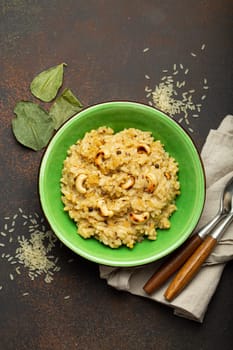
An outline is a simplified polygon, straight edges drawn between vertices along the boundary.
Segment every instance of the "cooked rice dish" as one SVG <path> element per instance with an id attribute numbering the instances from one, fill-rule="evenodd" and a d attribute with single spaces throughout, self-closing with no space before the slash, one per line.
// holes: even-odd
<path id="1" fill-rule="evenodd" d="M 168 229 L 170 225 L 169 217 L 176 210 L 175 199 L 180 192 L 180 185 L 178 179 L 178 163 L 164 150 L 163 146 L 159 140 L 154 140 L 151 133 L 132 128 L 116 133 L 109 127 L 101 127 L 86 133 L 83 139 L 79 140 L 69 148 L 63 167 L 61 182 L 62 200 L 64 204 L 64 209 L 78 226 L 78 234 L 85 238 L 93 237 L 112 248 L 117 248 L 123 244 L 132 249 L 136 242 L 140 242 L 146 237 L 151 240 L 156 240 L 156 229 Z"/>

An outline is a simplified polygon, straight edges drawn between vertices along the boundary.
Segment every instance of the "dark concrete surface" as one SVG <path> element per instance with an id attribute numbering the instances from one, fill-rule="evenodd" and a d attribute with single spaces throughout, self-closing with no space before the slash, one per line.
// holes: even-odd
<path id="1" fill-rule="evenodd" d="M 64 1 L 46 0 L 1 0 L 0 5 L 0 94 L 1 114 L 0 141 L 0 206 L 1 210 L 0 223 L 2 232 L 8 216 L 12 216 L 21 208 L 28 214 L 36 212 L 42 217 L 37 188 L 37 174 L 43 151 L 33 152 L 19 145 L 12 136 L 11 125 L 15 103 L 20 100 L 34 100 L 29 91 L 30 82 L 37 73 L 53 65 L 66 62 L 64 86 L 70 87 L 86 106 L 108 100 L 130 100 L 148 103 L 144 88 L 148 82 L 144 74 L 150 75 L 150 83 L 153 87 L 160 82 L 162 70 L 180 63 L 190 68 L 190 83 L 199 91 L 204 77 L 208 79 L 209 90 L 199 118 L 191 118 L 190 125 L 183 124 L 185 129 L 192 127 L 191 135 L 200 151 L 210 129 L 217 127 L 225 115 L 232 112 L 233 50 L 232 42 L 233 26 L 233 2 L 229 0 L 196 0 L 183 1 L 137 0 L 68 0 Z M 25 272 L 11 280 L 9 276 L 13 266 L 0 257 L 0 312 L 0 350 L 45 350 L 140 349 L 177 349 L 181 350 L 202 349 L 233 349 L 233 263 L 228 264 L 202 324 L 174 316 L 171 309 L 147 300 L 108 287 L 98 274 L 98 266 L 79 257 L 58 244 L 55 252 L 62 270 L 55 274 L 53 283 L 47 285 L 41 277 L 31 281 Z M 13 245 L 8 242 L 5 247 L 0 247 L 0 253 L 8 251 Z M 20 235 L 21 226 L 13 234 Z M 203 43 L 207 44 L 205 50 L 200 50 Z M 191 52 L 197 53 L 196 57 L 191 56 Z M 68 294 L 71 299 L 64 299 Z M 149 51 L 143 52 L 148 47 Z"/>

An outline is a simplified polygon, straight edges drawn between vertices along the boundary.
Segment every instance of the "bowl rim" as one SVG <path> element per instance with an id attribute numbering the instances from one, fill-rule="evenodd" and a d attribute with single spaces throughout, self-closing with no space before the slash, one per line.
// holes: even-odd
<path id="1" fill-rule="evenodd" d="M 158 260 L 170 254 L 182 245 L 192 234 L 195 230 L 201 218 L 204 209 L 206 198 L 206 175 L 204 165 L 199 151 L 192 137 L 182 125 L 172 117 L 159 109 L 146 103 L 129 100 L 111 100 L 93 104 L 85 107 L 79 112 L 74 114 L 59 127 L 49 141 L 42 154 L 40 161 L 38 175 L 38 179 L 37 183 L 41 209 L 51 229 L 60 241 L 67 247 L 72 251 L 78 255 L 92 262 L 108 266 L 121 267 L 128 267 L 143 266 Z M 203 179 L 203 200 L 202 205 L 199 216 L 192 230 L 188 235 L 184 235 L 184 240 L 180 239 L 169 248 L 166 249 L 165 253 L 161 253 L 154 257 L 149 257 L 142 260 L 134 261 L 133 263 L 129 262 L 115 262 L 111 260 L 97 257 L 85 252 L 78 247 L 74 247 L 73 244 L 68 241 L 64 238 L 62 234 L 56 232 L 47 215 L 46 211 L 42 202 L 41 185 L 41 178 L 42 168 L 44 164 L 45 158 L 47 154 L 50 150 L 51 146 L 66 125 L 72 122 L 73 119 L 77 119 L 89 110 L 92 109 L 107 105 L 113 105 L 121 105 L 126 104 L 130 106 L 138 106 L 150 109 L 157 111 L 161 114 L 163 118 L 169 119 L 171 123 L 173 123 L 184 132 L 191 143 L 196 152 L 202 171 Z"/>

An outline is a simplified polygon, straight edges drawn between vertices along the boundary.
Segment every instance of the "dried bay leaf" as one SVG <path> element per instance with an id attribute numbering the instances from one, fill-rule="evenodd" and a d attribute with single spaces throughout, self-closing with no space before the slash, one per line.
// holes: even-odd
<path id="1" fill-rule="evenodd" d="M 21 101 L 16 104 L 14 111 L 16 116 L 12 121 L 12 126 L 13 132 L 17 140 L 23 145 L 36 151 L 40 150 L 48 144 L 48 142 L 52 136 L 54 131 L 53 121 L 51 117 L 48 112 L 47 112 L 38 105 L 32 102 L 28 101 Z"/>
<path id="2" fill-rule="evenodd" d="M 65 89 L 62 93 L 55 101 L 51 108 L 49 113 L 54 123 L 54 127 L 56 130 L 67 120 L 73 115 L 78 112 L 83 108 L 82 104 L 72 92 L 70 89 Z"/>
<path id="3" fill-rule="evenodd" d="M 35 77 L 31 83 L 30 88 L 32 94 L 39 99 L 45 102 L 49 102 L 53 100 L 56 96 L 60 87 L 61 87 L 63 80 L 63 67 L 67 65 L 64 63 L 62 63 L 58 65 L 50 68 L 44 71 L 43 71 Z"/>

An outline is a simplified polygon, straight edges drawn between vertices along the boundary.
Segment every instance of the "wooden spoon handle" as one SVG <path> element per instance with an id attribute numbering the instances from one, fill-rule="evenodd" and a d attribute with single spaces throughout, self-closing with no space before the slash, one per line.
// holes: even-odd
<path id="1" fill-rule="evenodd" d="M 193 254 L 186 262 L 179 271 L 176 275 L 167 289 L 164 294 L 165 298 L 169 301 L 173 300 L 185 287 L 189 283 L 199 270 L 201 266 L 206 259 L 210 254 L 217 242 L 217 240 L 211 236 L 207 236 L 206 238 Z"/>
<path id="2" fill-rule="evenodd" d="M 165 282 L 172 274 L 178 270 L 191 255 L 201 243 L 203 241 L 197 233 L 190 238 L 177 250 L 170 256 L 172 257 L 167 259 L 160 267 L 150 278 L 146 283 L 143 288 L 147 294 L 151 294 Z"/>

